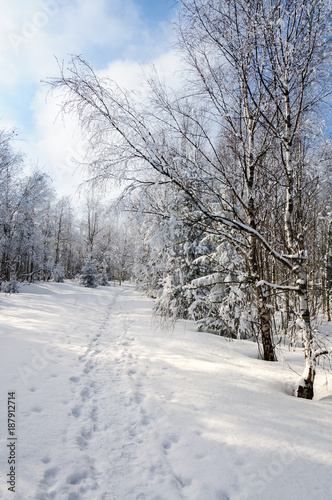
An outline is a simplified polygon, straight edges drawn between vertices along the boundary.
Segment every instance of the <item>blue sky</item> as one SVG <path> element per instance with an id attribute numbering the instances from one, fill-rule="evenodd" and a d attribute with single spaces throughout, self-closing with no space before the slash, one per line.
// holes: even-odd
<path id="1" fill-rule="evenodd" d="M 139 84 L 139 72 L 153 63 L 165 77 L 172 81 L 178 62 L 173 46 L 173 33 L 171 21 L 176 15 L 177 0 L 0 0 L 1 23 L 0 40 L 0 127 L 5 128 L 16 128 L 19 137 L 18 146 L 26 155 L 32 165 L 37 165 L 50 175 L 59 194 L 72 194 L 82 180 L 82 174 L 78 172 L 72 159 L 80 160 L 83 156 L 82 140 L 77 130 L 77 124 L 68 118 L 64 121 L 60 118 L 56 119 L 59 113 L 59 106 L 53 98 L 46 99 L 48 89 L 40 81 L 59 74 L 55 57 L 61 61 L 69 58 L 68 54 L 81 54 L 103 75 L 107 74 L 127 88 L 132 88 Z M 331 115 L 329 107 L 325 112 L 330 131 Z"/>
<path id="2" fill-rule="evenodd" d="M 68 60 L 68 54 L 81 54 L 94 66 L 95 70 L 108 73 L 121 84 L 129 88 L 136 85 L 140 65 L 154 64 L 165 73 L 172 73 L 176 65 L 176 57 L 172 49 L 173 33 L 171 23 L 176 11 L 176 0 L 18 0 L 12 1 L 0 0 L 2 29 L 0 35 L 0 62 L 2 69 L 0 76 L 0 123 L 2 128 L 15 128 L 19 132 L 19 148 L 25 152 L 31 164 L 37 164 L 51 175 L 59 194 L 69 194 L 80 181 L 80 176 L 75 174 L 70 156 L 79 157 L 81 148 L 75 125 L 69 119 L 64 122 L 60 119 L 54 122 L 59 110 L 57 104 L 46 98 L 47 90 L 41 81 L 58 74 L 55 56 L 60 60 Z"/>

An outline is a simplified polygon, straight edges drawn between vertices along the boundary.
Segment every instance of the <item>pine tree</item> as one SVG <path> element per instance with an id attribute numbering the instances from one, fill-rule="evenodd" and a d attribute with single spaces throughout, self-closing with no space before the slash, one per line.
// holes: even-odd
<path id="1" fill-rule="evenodd" d="M 88 259 L 82 269 L 82 272 L 79 277 L 80 283 L 86 287 L 92 288 L 96 288 L 98 285 L 98 274 L 96 264 L 96 260 L 92 259 Z"/>

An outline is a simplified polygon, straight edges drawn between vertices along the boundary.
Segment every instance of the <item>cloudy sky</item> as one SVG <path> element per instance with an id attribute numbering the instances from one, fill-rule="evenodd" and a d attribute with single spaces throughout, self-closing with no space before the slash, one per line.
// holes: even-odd
<path id="1" fill-rule="evenodd" d="M 0 0 L 2 29 L 0 33 L 0 120 L 1 128 L 15 128 L 18 133 L 18 146 L 27 156 L 30 163 L 39 167 L 50 174 L 59 194 L 72 194 L 81 179 L 81 175 L 74 172 L 72 158 L 80 156 L 81 145 L 75 124 L 68 120 L 56 119 L 60 108 L 51 96 L 47 98 L 47 87 L 40 81 L 59 74 L 56 60 L 69 60 L 69 54 L 80 54 L 91 63 L 96 71 L 105 72 L 125 87 L 132 88 L 139 84 L 140 66 L 156 65 L 161 71 L 169 75 L 176 69 L 176 57 L 172 49 L 173 33 L 170 21 L 175 17 L 176 0 Z"/>

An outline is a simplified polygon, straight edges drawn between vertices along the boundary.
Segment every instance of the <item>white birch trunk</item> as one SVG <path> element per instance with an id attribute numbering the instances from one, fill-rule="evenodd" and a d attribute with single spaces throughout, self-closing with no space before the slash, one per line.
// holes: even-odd
<path id="1" fill-rule="evenodd" d="M 294 267 L 294 272 L 297 276 L 297 283 L 299 291 L 300 310 L 301 318 L 300 323 L 305 359 L 305 368 L 297 390 L 297 396 L 306 399 L 312 399 L 314 394 L 315 364 L 313 344 L 313 336 L 311 330 L 307 288 L 306 254 L 304 246 L 304 239 L 302 234 L 298 235 L 296 241 L 292 222 L 292 218 L 294 206 L 294 173 L 292 163 L 292 148 L 293 136 L 291 118 L 291 109 L 289 93 L 288 79 L 286 74 L 284 80 L 285 108 L 285 133 L 284 137 L 285 153 L 287 184 L 286 193 L 285 228 L 286 240 L 288 248 L 293 254 L 298 254 L 298 265 Z"/>
<path id="2" fill-rule="evenodd" d="M 297 396 L 306 399 L 312 399 L 314 394 L 314 383 L 316 371 L 316 360 L 314 356 L 315 349 L 313 343 L 314 342 L 310 322 L 310 316 L 308 304 L 307 283 L 307 275 L 305 267 L 305 259 L 303 259 L 303 264 L 300 263 L 300 269 L 298 273 L 298 277 L 297 284 L 299 288 L 299 294 L 301 319 L 300 322 L 302 333 L 302 337 L 305 359 L 305 367 L 297 389 Z"/>

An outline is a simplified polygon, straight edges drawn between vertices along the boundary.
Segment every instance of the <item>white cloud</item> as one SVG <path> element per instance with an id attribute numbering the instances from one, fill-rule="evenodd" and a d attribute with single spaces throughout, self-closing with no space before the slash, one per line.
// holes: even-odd
<path id="1" fill-rule="evenodd" d="M 34 151 L 38 151 L 38 155 L 41 164 L 51 175 L 59 192 L 66 194 L 71 193 L 84 179 L 82 172 L 77 170 L 74 160 L 84 160 L 84 141 L 80 133 L 78 124 L 73 117 L 67 116 L 63 117 L 60 113 L 59 100 L 50 96 L 46 99 L 46 88 L 38 92 L 33 104 L 33 109 L 36 127 L 34 132 L 29 138 L 30 147 L 26 147 L 29 157 L 33 156 Z M 130 61 L 118 61 L 111 62 L 106 69 L 98 72 L 99 76 L 112 78 L 122 87 L 131 90 L 137 89 L 142 84 L 142 71 L 149 71 L 149 65 L 141 66 L 137 63 Z M 162 55 L 157 59 L 151 62 L 160 73 L 167 83 L 176 86 L 178 82 L 177 70 L 179 63 L 177 56 L 173 51 Z"/>
<path id="2" fill-rule="evenodd" d="M 33 162 L 37 162 L 51 174 L 60 193 L 68 194 L 82 179 L 82 174 L 74 173 L 75 167 L 70 158 L 82 156 L 82 147 L 80 135 L 73 120 L 67 117 L 64 124 L 61 118 L 55 119 L 59 112 L 56 102 L 50 98 L 45 103 L 46 89 L 40 82 L 50 76 L 56 76 L 59 72 L 54 55 L 61 60 L 67 58 L 68 53 L 81 53 L 98 68 L 106 68 L 98 73 L 110 76 L 122 86 L 131 89 L 140 85 L 140 76 L 142 68 L 146 71 L 148 64 L 141 66 L 134 59 L 153 63 L 166 74 L 169 80 L 174 79 L 173 69 L 177 64 L 175 53 L 169 52 L 165 53 L 166 40 L 170 37 L 170 29 L 163 23 L 158 24 L 158 37 L 147 28 L 139 16 L 139 9 L 133 0 L 44 0 L 16 0 L 12 2 L 0 0 L 0 6 L 2 14 L 2 29 L 0 33 L 0 65 L 7 70 L 0 73 L 0 102 L 2 125 L 9 124 L 23 129 L 25 142 L 23 149 Z M 27 123 L 26 119 L 29 112 L 31 113 Z M 12 116 L 21 121 L 12 120 Z"/>
<path id="3" fill-rule="evenodd" d="M 120 86 L 130 91 L 141 87 L 144 80 L 144 76 L 150 73 L 152 66 L 156 69 L 161 78 L 171 87 L 176 88 L 179 84 L 179 68 L 182 66 L 180 60 L 175 51 L 169 49 L 169 51 L 161 54 L 156 59 L 152 59 L 147 63 L 143 65 L 135 61 L 127 60 L 117 60 L 110 62 L 106 68 L 98 72 L 99 77 L 108 77 L 116 82 Z"/>
<path id="4" fill-rule="evenodd" d="M 39 91 L 32 106 L 35 118 L 35 129 L 28 139 L 25 149 L 30 159 L 37 155 L 35 153 L 37 150 L 40 167 L 48 173 L 51 177 L 57 190 L 61 194 L 70 194 L 74 192 L 84 178 L 81 171 L 77 169 L 76 161 L 82 161 L 84 156 L 82 143 L 83 141 L 77 124 L 74 118 L 68 116 L 64 117 L 61 115 L 59 104 L 55 98 L 48 97 L 46 100 L 46 90 L 44 89 Z"/>
<path id="5" fill-rule="evenodd" d="M 0 35 L 0 61 L 3 67 L 9 68 L 7 72 L 1 72 L 0 81 L 4 84 L 18 84 L 23 76 L 27 80 L 37 80 L 46 77 L 55 67 L 53 55 L 63 58 L 67 53 L 79 53 L 87 51 L 93 46 L 97 47 L 108 46 L 110 57 L 114 57 L 114 52 L 126 44 L 138 29 L 140 23 L 134 2 L 114 0 L 110 2 L 102 0 L 40 0 L 8 2 L 2 1 L 0 5 L 2 12 L 2 29 Z"/>

